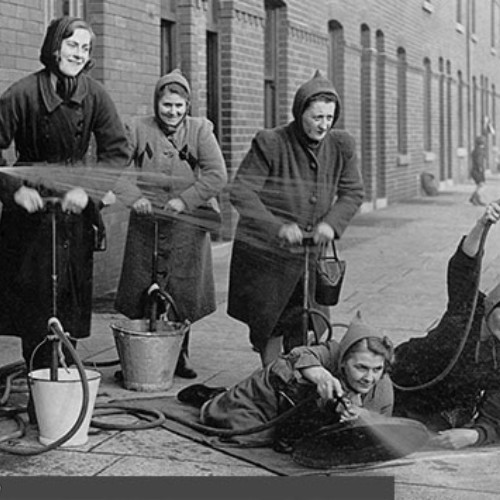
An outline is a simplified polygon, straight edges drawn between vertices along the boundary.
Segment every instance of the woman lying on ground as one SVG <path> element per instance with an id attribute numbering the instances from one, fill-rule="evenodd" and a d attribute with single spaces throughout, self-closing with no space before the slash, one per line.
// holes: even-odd
<path id="1" fill-rule="evenodd" d="M 324 425 L 362 418 L 371 412 L 391 417 L 393 404 L 393 387 L 387 372 L 392 362 L 393 348 L 391 340 L 364 324 L 358 314 L 351 324 L 339 344 L 335 339 L 321 345 L 296 347 L 289 354 L 280 357 L 265 368 L 259 370 L 229 389 L 209 388 L 200 384 L 190 386 L 179 392 L 177 396 L 180 401 L 200 407 L 200 419 L 203 424 L 212 427 L 236 430 L 243 430 L 267 423 L 293 406 L 309 398 L 309 403 L 303 406 L 303 410 L 278 428 L 271 428 L 255 434 L 235 437 L 234 441 L 247 446 L 264 446 L 274 444 L 279 451 L 287 451 L 292 443 L 303 435 L 305 430 L 311 431 Z M 316 392 L 320 399 L 312 397 Z"/>

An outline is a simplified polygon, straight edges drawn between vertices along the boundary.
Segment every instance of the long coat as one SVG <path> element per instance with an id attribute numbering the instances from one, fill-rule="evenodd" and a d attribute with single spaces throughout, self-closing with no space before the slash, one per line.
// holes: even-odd
<path id="1" fill-rule="evenodd" d="M 340 237 L 362 202 L 364 190 L 356 159 L 354 139 L 346 132 L 332 129 L 315 151 L 305 147 L 299 136 L 297 125 L 295 121 L 286 126 L 259 132 L 253 140 L 251 147 L 240 167 L 231 188 L 231 200 L 240 215 L 231 259 L 228 310 L 228 314 L 250 326 L 251 340 L 254 345 L 258 339 L 252 338 L 252 332 L 257 332 L 261 339 L 270 336 L 304 272 L 304 256 L 293 253 L 282 247 L 278 237 L 279 228 L 286 223 L 296 222 L 303 231 L 311 231 L 321 220 L 329 223 L 334 229 L 336 238 Z M 314 272 L 311 273 L 310 288 L 314 287 Z M 313 270 L 314 248 L 309 266 Z"/>
<path id="2" fill-rule="evenodd" d="M 0 173 L 0 197 L 3 207 L 0 223 L 0 297 L 2 305 L 0 316 L 0 334 L 21 336 L 25 339 L 40 339 L 47 333 L 47 320 L 55 314 L 72 337 L 80 338 L 90 335 L 94 227 L 100 223 L 96 199 L 91 200 L 81 215 L 57 213 L 56 243 L 57 267 L 57 300 L 53 302 L 52 255 L 52 238 L 51 214 L 40 212 L 31 215 L 14 203 L 13 195 L 23 183 L 37 189 L 42 196 L 60 196 L 71 187 L 80 186 L 93 194 L 92 187 L 103 181 L 93 178 L 91 169 L 71 176 L 72 166 L 83 164 L 93 133 L 96 137 L 98 166 L 115 168 L 126 164 L 128 156 L 125 132 L 115 107 L 102 85 L 85 74 L 79 75 L 77 88 L 67 104 L 54 91 L 47 71 L 43 70 L 26 77 L 12 85 L 0 98 L 0 150 L 5 149 L 14 141 L 18 157 L 16 165 L 37 165 L 39 173 L 24 181 L 19 177 Z M 60 165 L 58 179 L 43 175 L 40 169 L 52 164 Z M 66 173 L 73 183 L 63 189 L 61 179 Z"/>
<path id="3" fill-rule="evenodd" d="M 170 140 L 157 125 L 155 118 L 151 116 L 137 119 L 128 126 L 132 163 L 129 171 L 116 188 L 117 195 L 129 205 L 143 196 L 148 197 L 155 207 L 162 207 L 172 198 L 180 197 L 186 204 L 188 212 L 204 204 L 219 193 L 226 183 L 227 176 L 223 157 L 212 130 L 213 126 L 207 119 L 188 116 L 181 127 Z M 158 284 L 172 295 L 179 311 L 180 320 L 186 319 L 193 322 L 213 312 L 216 308 L 210 236 L 207 232 L 183 220 L 175 220 L 157 215 L 159 234 L 157 277 Z M 146 313 L 146 292 L 152 282 L 154 239 L 153 217 L 131 213 L 123 264 L 115 305 L 118 310 L 130 318 L 143 318 Z M 198 161 L 198 167 L 194 169 L 179 154 L 187 147 L 189 151 Z"/>

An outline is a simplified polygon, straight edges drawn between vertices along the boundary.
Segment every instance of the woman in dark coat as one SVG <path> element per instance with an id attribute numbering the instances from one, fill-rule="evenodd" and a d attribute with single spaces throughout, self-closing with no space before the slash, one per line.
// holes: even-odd
<path id="1" fill-rule="evenodd" d="M 332 83 L 318 73 L 297 90 L 292 109 L 294 121 L 285 126 L 258 132 L 238 171 L 231 188 L 231 201 L 240 215 L 231 259 L 228 310 L 229 315 L 247 324 L 250 330 L 250 341 L 260 353 L 263 365 L 275 359 L 281 351 L 283 336 L 286 352 L 302 342 L 303 256 L 297 250 L 307 232 L 311 234 L 315 244 L 322 245 L 340 237 L 362 202 L 364 193 L 361 176 L 357 164 L 354 139 L 346 132 L 332 129 L 340 114 L 340 101 Z M 311 269 L 317 251 L 314 247 L 311 259 Z M 311 279 L 311 290 L 315 285 Z"/>
<path id="2" fill-rule="evenodd" d="M 93 256 L 95 228 L 101 224 L 98 208 L 99 197 L 92 199 L 89 194 L 96 181 L 91 170 L 74 168 L 83 164 L 93 133 L 96 139 L 98 168 L 125 166 L 127 159 L 127 145 L 125 133 L 114 104 L 102 86 L 85 73 L 91 63 L 90 57 L 94 35 L 89 25 L 80 18 L 63 17 L 53 21 L 48 28 L 41 50 L 40 60 L 45 68 L 14 83 L 0 98 L 0 150 L 5 149 L 14 141 L 17 154 L 16 166 L 28 166 L 24 169 L 10 168 L 12 175 L 0 174 L 0 197 L 3 207 L 0 223 L 0 291 L 2 307 L 0 313 L 0 334 L 22 337 L 23 356 L 28 364 L 35 348 L 47 334 L 47 321 L 55 312 L 63 327 L 75 339 L 90 336 Z M 52 275 L 51 218 L 45 213 L 43 197 L 61 197 L 61 205 L 56 209 L 57 225 L 57 312 L 52 299 Z M 33 361 L 33 368 L 48 366 L 51 360 L 47 342 L 36 354 Z M 71 187 L 61 187 L 64 174 L 74 183 Z M 58 179 L 43 172 L 50 172 L 58 164 Z M 15 172 L 33 172 L 23 181 Z"/>
<path id="3" fill-rule="evenodd" d="M 208 203 L 215 203 L 215 197 L 226 184 L 227 177 L 224 159 L 213 132 L 213 125 L 205 118 L 188 116 L 190 97 L 190 84 L 178 69 L 158 79 L 154 93 L 154 115 L 137 119 L 128 127 L 132 166 L 116 187 L 115 192 L 128 206 L 132 207 L 123 265 L 115 306 L 118 311 L 133 319 L 147 316 L 147 291 L 152 283 L 152 260 L 154 243 L 153 218 L 145 214 L 153 214 L 153 205 L 169 210 L 161 216 L 156 209 L 159 231 L 157 279 L 159 285 L 172 296 L 177 307 L 180 321 L 188 320 L 192 323 L 214 312 L 216 308 L 210 237 L 209 233 L 183 216 Z M 189 334 L 186 334 L 176 370 L 177 375 L 186 378 L 196 378 L 196 373 L 188 364 L 188 350 Z"/>

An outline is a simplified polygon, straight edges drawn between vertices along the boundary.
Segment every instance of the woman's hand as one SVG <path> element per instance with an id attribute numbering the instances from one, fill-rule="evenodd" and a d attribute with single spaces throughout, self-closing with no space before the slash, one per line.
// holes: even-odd
<path id="1" fill-rule="evenodd" d="M 499 202 L 495 201 L 488 204 L 483 214 L 480 219 L 481 224 L 491 223 L 494 224 L 500 219 L 500 206 Z"/>
<path id="2" fill-rule="evenodd" d="M 334 239 L 335 233 L 332 227 L 328 223 L 324 222 L 320 222 L 315 228 L 313 232 L 313 240 L 315 244 L 319 245 L 328 243 Z"/>
<path id="3" fill-rule="evenodd" d="M 44 203 L 39 193 L 35 189 L 29 188 L 25 186 L 21 186 L 14 194 L 14 201 L 20 206 L 24 208 L 27 212 L 32 213 L 37 211 L 43 208 Z"/>
<path id="4" fill-rule="evenodd" d="M 278 233 L 278 237 L 282 240 L 291 245 L 301 245 L 303 238 L 303 234 L 299 226 L 295 223 L 286 224 L 282 225 Z"/>
<path id="5" fill-rule="evenodd" d="M 448 449 L 453 449 L 455 450 L 474 445 L 477 441 L 479 437 L 479 432 L 473 429 L 457 428 L 438 432 L 430 441 L 431 445 Z"/>
<path id="6" fill-rule="evenodd" d="M 150 201 L 146 198 L 142 197 L 136 201 L 132 206 L 132 209 L 139 214 L 148 214 L 152 213 L 152 205 Z"/>
<path id="7" fill-rule="evenodd" d="M 65 212 L 69 212 L 78 214 L 82 212 L 88 204 L 89 198 L 86 192 L 81 188 L 77 187 L 69 191 L 65 194 L 61 203 L 61 209 Z"/>
<path id="8" fill-rule="evenodd" d="M 185 211 L 186 210 L 186 206 L 182 199 L 178 198 L 175 198 L 168 201 L 165 208 L 171 210 L 176 213 L 180 213 Z"/>

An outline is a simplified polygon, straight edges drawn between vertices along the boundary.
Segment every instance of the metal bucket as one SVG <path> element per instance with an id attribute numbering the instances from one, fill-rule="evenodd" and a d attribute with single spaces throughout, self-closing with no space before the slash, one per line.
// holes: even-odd
<path id="1" fill-rule="evenodd" d="M 116 322 L 111 325 L 118 353 L 122 368 L 124 387 L 130 390 L 149 392 L 162 391 L 168 390 L 173 384 L 173 377 L 185 333 L 189 327 L 189 322 L 182 323 L 158 320 L 155 331 L 149 331 L 149 320 L 145 319 L 125 320 Z"/>

